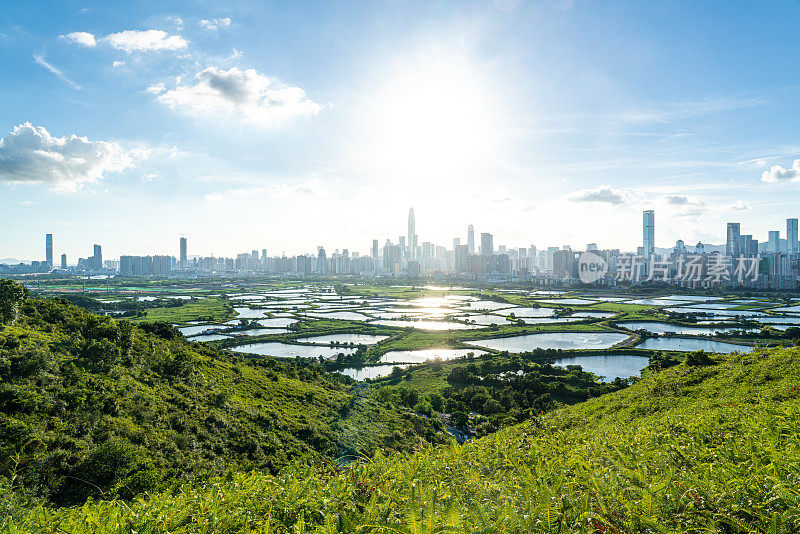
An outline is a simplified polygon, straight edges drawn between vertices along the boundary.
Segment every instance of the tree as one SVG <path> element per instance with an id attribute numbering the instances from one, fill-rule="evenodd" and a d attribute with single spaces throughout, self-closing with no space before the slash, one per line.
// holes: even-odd
<path id="1" fill-rule="evenodd" d="M 424 402 L 419 402 L 415 404 L 413 410 L 417 413 L 425 415 L 429 417 L 432 415 L 433 409 L 430 403 L 423 401 Z"/>
<path id="2" fill-rule="evenodd" d="M 26 288 L 20 284 L 9 280 L 0 280 L 0 324 L 15 324 L 22 304 L 28 296 L 28 292 Z"/>
<path id="3" fill-rule="evenodd" d="M 469 423 L 469 416 L 465 412 L 457 411 L 451 414 L 450 419 L 452 425 L 457 428 L 466 428 Z"/>
<path id="4" fill-rule="evenodd" d="M 709 365 L 715 363 L 703 350 L 686 353 L 685 361 L 686 365 L 692 366 L 696 366 Z"/>
<path id="5" fill-rule="evenodd" d="M 435 411 L 440 412 L 442 411 L 444 404 L 444 399 L 439 393 L 433 393 L 428 396 L 428 400 L 431 406 Z"/>

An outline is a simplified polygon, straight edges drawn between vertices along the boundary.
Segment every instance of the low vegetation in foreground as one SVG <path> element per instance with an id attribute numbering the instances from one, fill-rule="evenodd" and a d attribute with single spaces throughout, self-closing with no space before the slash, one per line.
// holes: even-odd
<path id="1" fill-rule="evenodd" d="M 135 325 L 90 313 L 61 299 L 31 299 L 23 286 L 0 280 L 0 478 L 12 486 L 13 492 L 55 505 L 81 504 L 88 498 L 130 498 L 141 493 L 174 488 L 187 481 L 200 481 L 225 472 L 259 470 L 275 474 L 296 462 L 315 462 L 346 456 L 370 455 L 379 450 L 409 450 L 448 439 L 440 422 L 377 402 L 347 377 L 327 373 L 312 361 L 282 362 L 272 359 L 246 360 L 240 356 L 186 341 L 172 326 L 162 323 Z"/>
<path id="2" fill-rule="evenodd" d="M 91 501 L 79 507 L 54 509 L 29 502 L 5 480 L 0 511 L 6 532 L 354 532 L 556 532 L 617 533 L 642 532 L 792 533 L 800 531 L 800 356 L 798 349 L 767 349 L 752 353 L 708 357 L 697 353 L 683 363 L 649 374 L 631 387 L 550 412 L 524 424 L 508 428 L 469 444 L 433 447 L 413 454 L 378 454 L 343 467 L 327 462 L 299 464 L 277 476 L 256 473 L 228 475 L 203 483 L 140 496 L 132 500 Z"/>

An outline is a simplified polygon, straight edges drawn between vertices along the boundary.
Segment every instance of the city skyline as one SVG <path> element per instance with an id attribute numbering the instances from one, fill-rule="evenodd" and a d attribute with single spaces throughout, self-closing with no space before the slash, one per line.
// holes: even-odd
<path id="1" fill-rule="evenodd" d="M 379 263 L 386 262 L 386 254 L 393 255 L 392 248 L 399 249 L 395 260 L 405 262 L 397 265 L 398 272 L 419 273 L 419 262 L 425 258 L 439 258 L 442 251 L 452 254 L 447 268 L 459 272 L 459 263 L 463 268 L 468 255 L 509 255 L 513 258 L 530 258 L 538 260 L 530 265 L 531 269 L 554 270 L 554 253 L 560 251 L 600 251 L 596 242 L 586 243 L 585 247 L 569 245 L 543 247 L 533 244 L 518 247 L 499 244 L 495 249 L 494 234 L 481 231 L 479 249 L 474 251 L 474 225 L 470 224 L 466 227 L 466 244 L 461 245 L 461 236 L 452 237 L 452 248 L 429 241 L 418 242 L 414 207 L 408 209 L 407 234 L 399 236 L 396 245 L 388 236 L 383 247 L 379 245 L 381 239 L 373 239 L 366 252 L 356 249 L 334 247 L 332 257 L 371 258 Z M 788 218 L 785 222 L 785 238 L 780 237 L 781 230 L 769 230 L 767 241 L 761 241 L 741 232 L 741 223 L 729 222 L 726 226 L 726 239 L 723 245 L 698 242 L 694 247 L 695 253 L 702 254 L 717 246 L 719 252 L 731 257 L 783 253 L 791 257 L 792 264 L 797 263 L 800 250 L 797 218 Z M 110 262 L 121 272 L 131 272 L 131 262 L 138 258 L 147 258 L 169 266 L 156 269 L 155 273 L 167 274 L 173 269 L 179 270 L 191 269 L 192 260 L 207 258 L 227 259 L 225 255 L 203 254 L 188 254 L 188 237 L 180 236 L 177 257 L 168 253 L 139 255 L 123 254 Z M 685 254 L 693 245 L 687 246 L 681 238 L 671 247 L 655 247 L 655 210 L 643 210 L 642 246 L 621 249 L 605 248 L 618 254 L 635 254 L 650 262 L 652 255 Z M 75 267 L 90 270 L 100 270 L 108 267 L 104 265 L 101 245 L 94 243 L 92 256 L 68 263 L 66 252 L 60 255 L 60 268 Z M 43 265 L 46 270 L 56 267 L 53 261 L 53 234 L 45 234 L 45 260 L 27 260 L 34 265 Z M 252 258 L 261 262 L 269 258 L 287 257 L 285 253 L 269 256 L 266 248 L 236 253 L 237 260 Z M 317 245 L 317 261 L 326 261 L 325 245 Z M 305 251 L 288 257 L 315 257 Z M 121 268 L 126 261 L 129 269 Z M 318 268 L 320 273 L 325 273 L 325 268 Z"/>
<path id="2" fill-rule="evenodd" d="M 765 235 L 793 215 L 800 165 L 795 126 L 800 107 L 792 97 L 800 60 L 791 21 L 799 13 L 796 4 L 721 7 L 681 1 L 664 6 L 556 1 L 537 4 L 500 0 L 429 5 L 388 2 L 366 6 L 288 5 L 247 1 L 224 7 L 148 1 L 109 9 L 102 3 L 43 5 L 15 3 L 0 16 L 0 64 L 15 75 L 3 80 L 0 134 L 0 228 L 15 228 L 0 241 L 0 257 L 39 258 L 39 235 L 52 232 L 69 257 L 78 256 L 88 241 L 104 242 L 110 255 L 168 250 L 174 235 L 186 235 L 210 254 L 231 255 L 263 239 L 274 250 L 296 255 L 323 242 L 361 248 L 377 235 L 407 234 L 401 221 L 409 205 L 415 205 L 417 226 L 427 228 L 430 242 L 449 243 L 467 221 L 507 243 L 583 243 L 590 228 L 592 240 L 619 249 L 639 239 L 639 212 L 654 208 L 662 221 L 654 245 L 665 248 L 676 241 L 724 243 L 726 222 L 739 220 L 751 235 Z"/>

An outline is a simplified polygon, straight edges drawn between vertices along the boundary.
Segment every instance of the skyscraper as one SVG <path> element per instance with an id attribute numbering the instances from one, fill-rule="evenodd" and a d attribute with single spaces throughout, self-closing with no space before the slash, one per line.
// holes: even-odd
<path id="1" fill-rule="evenodd" d="M 475 241 L 474 228 L 471 223 L 468 227 L 468 233 L 467 240 L 468 250 L 469 254 L 475 254 Z"/>
<path id="2" fill-rule="evenodd" d="M 188 247 L 187 246 L 187 237 L 181 237 L 179 242 L 180 246 L 180 268 L 184 270 L 187 266 L 188 255 L 187 254 Z"/>
<path id="3" fill-rule="evenodd" d="M 649 258 L 655 252 L 654 231 L 654 210 L 645 210 L 643 213 L 643 254 L 645 258 Z"/>
<path id="4" fill-rule="evenodd" d="M 373 259 L 377 260 L 379 256 L 379 243 L 377 239 L 374 239 L 372 243 L 372 255 Z"/>
<path id="5" fill-rule="evenodd" d="M 780 242 L 779 231 L 769 231 L 768 236 L 768 241 L 767 248 L 768 252 L 773 253 L 780 252 Z"/>
<path id="6" fill-rule="evenodd" d="M 46 236 L 46 261 L 48 268 L 52 268 L 53 264 L 53 253 L 52 234 L 47 233 Z"/>
<path id="7" fill-rule="evenodd" d="M 462 273 L 467 272 L 468 256 L 468 246 L 459 244 L 455 246 L 454 253 L 454 267 L 456 272 Z"/>
<path id="8" fill-rule="evenodd" d="M 102 250 L 100 245 L 94 244 L 94 251 L 91 264 L 94 269 L 98 270 L 102 269 L 103 264 L 102 259 Z"/>
<path id="9" fill-rule="evenodd" d="M 415 226 L 415 219 L 413 207 L 409 208 L 408 221 L 408 232 L 407 236 L 408 256 L 409 258 L 413 258 L 415 253 L 415 245 L 416 245 L 414 237 L 416 235 Z"/>
<path id="10" fill-rule="evenodd" d="M 739 248 L 740 255 L 745 256 L 750 255 L 753 246 L 753 242 L 752 235 L 740 235 Z"/>
<path id="11" fill-rule="evenodd" d="M 326 253 L 323 247 L 319 245 L 317 256 L 317 268 L 316 270 L 317 274 L 327 274 L 327 260 Z"/>
<path id="12" fill-rule="evenodd" d="M 740 229 L 740 223 L 727 223 L 726 255 L 733 257 L 738 257 L 740 254 L 740 238 L 741 234 Z"/>
<path id="13" fill-rule="evenodd" d="M 67 268 L 67 256 L 66 254 L 62 254 L 61 257 L 61 268 L 62 270 L 66 270 Z"/>
<path id="14" fill-rule="evenodd" d="M 787 253 L 792 254 L 800 253 L 800 243 L 798 243 L 798 218 L 791 218 L 787 220 Z"/>
<path id="15" fill-rule="evenodd" d="M 492 254 L 494 250 L 493 243 L 493 235 L 489 233 L 481 233 L 481 248 L 480 253 L 483 255 L 488 255 Z"/>

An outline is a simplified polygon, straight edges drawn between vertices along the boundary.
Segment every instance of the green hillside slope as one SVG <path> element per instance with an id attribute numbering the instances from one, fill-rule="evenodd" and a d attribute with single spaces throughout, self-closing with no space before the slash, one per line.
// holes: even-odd
<path id="1" fill-rule="evenodd" d="M 161 493 L 127 502 L 96 502 L 77 508 L 50 511 L 40 507 L 26 508 L 21 498 L 6 497 L 6 511 L 14 516 L 6 524 L 7 531 L 92 532 L 447 532 L 754 532 L 787 533 L 800 531 L 800 352 L 795 349 L 778 349 L 743 355 L 727 355 L 705 365 L 680 365 L 649 376 L 629 388 L 546 414 L 534 422 L 509 428 L 465 446 L 437 447 L 408 456 L 380 455 L 339 472 L 328 466 L 301 468 L 278 477 L 257 474 L 233 475 L 171 494 Z"/>
<path id="2" fill-rule="evenodd" d="M 250 360 L 185 341 L 169 324 L 136 325 L 91 314 L 60 299 L 44 300 L 30 298 L 21 286 L 0 280 L 0 476 L 22 492 L 58 504 L 82 503 L 88 497 L 132 497 L 140 492 L 167 489 L 190 480 L 199 480 L 230 471 L 258 470 L 274 473 L 296 461 L 321 461 L 346 455 L 370 455 L 379 449 L 412 450 L 427 443 L 445 441 L 444 433 L 433 420 L 380 404 L 345 377 L 323 373 L 312 361 L 284 362 L 268 359 Z"/>

